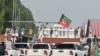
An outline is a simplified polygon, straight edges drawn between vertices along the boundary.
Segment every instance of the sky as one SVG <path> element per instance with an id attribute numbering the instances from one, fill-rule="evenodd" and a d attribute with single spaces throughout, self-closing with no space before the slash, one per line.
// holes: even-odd
<path id="1" fill-rule="evenodd" d="M 68 18 L 72 20 L 71 25 L 69 26 L 74 27 L 80 26 L 84 23 L 87 23 L 88 19 L 100 19 L 100 0 L 21 0 L 22 4 L 26 7 L 30 9 L 33 15 L 33 17 L 36 22 L 40 21 L 45 22 L 58 22 L 62 14 L 63 14 L 68 17 Z"/>

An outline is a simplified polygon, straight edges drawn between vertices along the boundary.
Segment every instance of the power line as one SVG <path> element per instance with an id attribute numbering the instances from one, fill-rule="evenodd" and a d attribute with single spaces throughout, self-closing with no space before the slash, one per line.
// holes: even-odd
<path id="1" fill-rule="evenodd" d="M 39 22 L 33 21 L 0 21 L 1 22 L 6 22 L 17 23 L 59 23 L 57 22 L 47 22 L 37 21 Z"/>

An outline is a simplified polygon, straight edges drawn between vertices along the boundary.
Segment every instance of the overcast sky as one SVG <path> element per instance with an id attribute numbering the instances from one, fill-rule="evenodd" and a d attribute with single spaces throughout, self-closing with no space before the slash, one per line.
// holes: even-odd
<path id="1" fill-rule="evenodd" d="M 66 15 L 64 16 L 66 16 L 72 20 L 71 25 L 73 27 L 81 26 L 83 24 L 81 23 L 87 22 L 88 19 L 100 19 L 100 0 L 21 0 L 22 2 L 22 4 L 26 5 L 24 6 L 30 9 L 31 10 L 35 21 L 42 21 L 53 22 L 51 21 L 56 22 L 58 22 L 62 14 L 62 13 Z"/>

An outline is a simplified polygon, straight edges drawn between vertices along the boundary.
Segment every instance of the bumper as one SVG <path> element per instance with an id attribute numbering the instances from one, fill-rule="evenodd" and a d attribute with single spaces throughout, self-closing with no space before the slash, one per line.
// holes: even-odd
<path id="1" fill-rule="evenodd" d="M 74 56 L 72 55 L 50 55 L 53 56 Z"/>
<path id="2" fill-rule="evenodd" d="M 24 55 L 27 56 L 49 56 L 47 55 Z"/>

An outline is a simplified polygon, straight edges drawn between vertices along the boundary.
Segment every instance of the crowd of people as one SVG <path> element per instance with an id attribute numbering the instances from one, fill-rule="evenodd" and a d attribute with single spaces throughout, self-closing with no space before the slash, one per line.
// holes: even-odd
<path id="1" fill-rule="evenodd" d="M 81 46 L 87 50 L 88 50 L 89 55 L 90 53 L 93 48 L 94 52 L 94 56 L 97 56 L 98 54 L 98 49 L 100 45 L 99 44 L 99 40 L 96 36 L 95 34 L 93 37 L 94 38 L 89 38 L 88 36 L 88 38 L 84 36 L 83 35 L 80 39 L 80 42 Z"/>
<path id="2" fill-rule="evenodd" d="M 55 26 L 55 28 L 50 27 L 50 28 L 43 27 L 45 28 L 40 29 L 39 32 L 41 33 L 39 33 L 41 37 L 49 37 L 47 36 L 52 37 L 58 37 L 58 30 Z M 48 29 L 49 29 L 49 31 L 45 30 Z"/>
<path id="3" fill-rule="evenodd" d="M 4 36 L 4 42 L 10 41 L 14 43 L 16 43 L 14 42 L 20 39 L 24 36 L 24 29 L 22 28 L 23 29 L 18 29 L 15 27 L 13 28 L 6 28 L 6 30 Z"/>
<path id="4" fill-rule="evenodd" d="M 97 56 L 98 54 L 98 48 L 100 48 L 99 39 L 96 35 L 93 36 L 91 31 L 90 31 L 88 36 L 85 36 L 82 29 L 81 28 L 81 32 L 79 28 L 80 27 L 77 27 L 74 32 L 74 34 L 75 38 L 80 37 L 80 41 L 81 47 L 82 47 L 88 50 L 88 52 L 89 54 L 92 48 L 94 49 L 94 56 Z"/>

